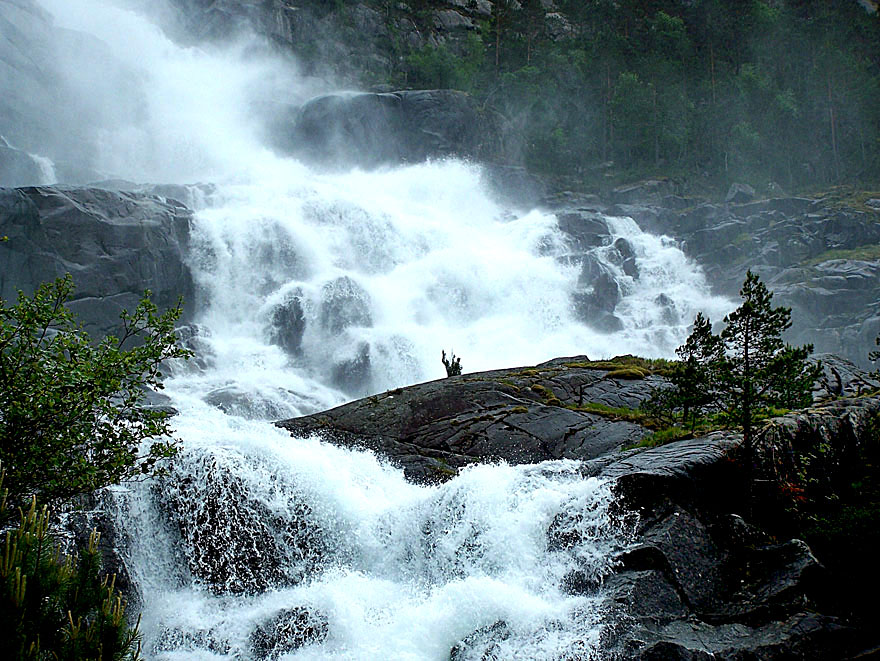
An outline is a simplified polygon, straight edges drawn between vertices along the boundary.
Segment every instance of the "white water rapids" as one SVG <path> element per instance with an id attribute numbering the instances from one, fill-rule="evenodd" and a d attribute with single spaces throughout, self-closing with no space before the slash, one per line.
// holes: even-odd
<path id="1" fill-rule="evenodd" d="M 264 147 L 250 111 L 270 97 L 300 103 L 321 86 L 303 82 L 290 67 L 258 54 L 242 42 L 223 51 L 180 47 L 142 15 L 103 0 L 39 0 L 60 26 L 99 41 L 108 59 L 98 63 L 69 63 L 71 85 L 81 85 L 91 124 L 99 126 L 96 168 L 110 178 L 189 185 L 187 202 L 195 207 L 190 260 L 198 288 L 198 361 L 176 369 L 165 390 L 178 412 L 173 424 L 183 449 L 168 478 L 112 489 L 122 550 L 140 598 L 145 656 L 160 659 L 448 659 L 457 643 L 456 659 L 597 659 L 608 613 L 597 585 L 626 539 L 626 526 L 612 516 L 610 485 L 581 477 L 574 462 L 473 467 L 441 487 L 416 487 L 372 454 L 337 448 L 317 439 L 291 439 L 268 421 L 322 410 L 359 395 L 444 376 L 439 351 L 455 349 L 466 372 L 536 363 L 556 356 L 671 355 L 698 309 L 718 318 L 729 304 L 711 296 L 700 272 L 669 239 L 646 234 L 629 218 L 607 218 L 611 238 L 625 238 L 634 248 L 639 277 L 627 276 L 607 245 L 594 250 L 595 256 L 621 285 L 623 296 L 615 310 L 623 330 L 600 334 L 577 319 L 572 302 L 581 269 L 553 213 L 505 209 L 485 191 L 479 166 L 451 160 L 369 172 L 317 173 Z M 293 300 L 295 315 L 282 316 Z"/>

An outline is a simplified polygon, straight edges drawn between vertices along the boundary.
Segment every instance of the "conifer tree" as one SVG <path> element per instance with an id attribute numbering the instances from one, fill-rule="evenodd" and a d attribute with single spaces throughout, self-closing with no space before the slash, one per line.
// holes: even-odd
<path id="1" fill-rule="evenodd" d="M 742 426 L 747 454 L 751 454 L 752 428 L 756 413 L 762 408 L 772 406 L 789 408 L 808 405 L 811 400 L 810 389 L 822 370 L 819 364 L 810 364 L 807 359 L 812 352 L 812 344 L 794 348 L 784 343 L 781 336 L 791 325 L 791 308 L 772 306 L 772 294 L 756 275 L 749 270 L 740 292 L 743 304 L 724 318 L 725 326 L 720 335 L 723 354 L 713 369 L 718 377 L 722 400 L 729 415 Z"/>
<path id="2" fill-rule="evenodd" d="M 700 412 L 714 401 L 714 376 L 709 366 L 720 359 L 722 346 L 719 338 L 712 333 L 711 321 L 700 312 L 695 319 L 692 333 L 688 338 L 685 344 L 678 348 L 677 353 L 681 361 L 677 370 L 673 376 L 677 403 L 683 410 L 682 416 L 685 424 L 690 413 L 692 421 L 692 430 Z"/>
<path id="3" fill-rule="evenodd" d="M 742 427 L 746 452 L 751 463 L 752 428 L 758 414 L 770 407 L 797 408 L 809 405 L 811 401 L 811 388 L 821 372 L 821 365 L 807 361 L 813 346 L 792 347 L 783 341 L 782 333 L 792 325 L 790 308 L 772 306 L 772 294 L 756 275 L 749 271 L 741 289 L 742 305 L 724 318 L 725 327 L 719 335 L 713 334 L 711 320 L 699 312 L 695 320 L 692 333 L 677 352 L 681 362 L 670 377 L 671 387 L 656 393 L 648 407 L 672 412 L 680 411 L 685 425 L 690 415 L 692 429 L 699 414 L 711 410 L 726 414 L 729 420 Z"/>

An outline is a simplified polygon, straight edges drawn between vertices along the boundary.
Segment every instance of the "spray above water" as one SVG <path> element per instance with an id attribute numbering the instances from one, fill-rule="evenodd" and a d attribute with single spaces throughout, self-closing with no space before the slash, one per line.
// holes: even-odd
<path id="1" fill-rule="evenodd" d="M 698 309 L 717 317 L 728 304 L 711 296 L 701 275 L 669 239 L 648 235 L 628 218 L 605 218 L 608 244 L 579 251 L 551 212 L 510 212 L 487 193 L 479 166 L 451 160 L 366 172 L 318 173 L 265 147 L 262 114 L 275 103 L 298 103 L 320 89 L 246 41 L 218 51 L 180 47 L 145 17 L 101 0 L 40 0 L 62 28 L 81 31 L 106 57 L 99 63 L 69 62 L 67 80 L 81 95 L 94 140 L 94 169 L 109 178 L 188 185 L 187 202 L 195 208 L 189 261 L 197 283 L 199 319 L 185 334 L 199 355 L 190 367 L 177 367 L 165 390 L 180 413 L 174 421 L 184 449 L 170 477 L 113 491 L 119 532 L 140 603 L 147 654 L 164 659 L 298 658 L 303 659 L 449 659 L 503 658 L 508 659 L 598 658 L 606 611 L 597 587 L 627 537 L 627 526 L 610 514 L 610 485 L 582 477 L 575 462 L 473 467 L 441 488 L 416 487 L 370 453 L 343 450 L 314 439 L 294 440 L 265 422 L 326 409 L 352 397 L 442 376 L 441 348 L 454 348 L 466 371 L 531 364 L 560 355 L 672 354 Z M 584 276 L 587 261 L 612 280 L 620 297 L 613 309 L 620 326 L 611 333 L 593 329 L 574 304 L 578 295 L 595 297 L 597 285 Z"/>
<path id="2" fill-rule="evenodd" d="M 243 39 L 224 51 L 177 46 L 144 16 L 102 0 L 41 0 L 60 26 L 93 35 L 109 53 L 101 65 L 115 76 L 78 62 L 76 68 L 90 75 L 68 73 L 71 86 L 85 89 L 101 107 L 98 167 L 109 177 L 164 183 L 207 182 L 186 201 L 198 206 L 193 231 L 192 266 L 200 287 L 201 328 L 211 335 L 203 344 L 226 356 L 230 346 L 244 350 L 250 368 L 239 375 L 247 381 L 258 371 L 278 387 L 289 372 L 353 397 L 444 375 L 438 356 L 441 347 L 455 347 L 467 371 L 534 363 L 557 356 L 586 354 L 595 359 L 621 353 L 671 356 L 698 309 L 714 316 L 726 309 L 727 301 L 711 297 L 701 274 L 671 242 L 642 232 L 632 220 L 607 218 L 609 240 L 624 239 L 633 248 L 638 276 L 617 264 L 609 246 L 591 249 L 590 258 L 612 277 L 621 294 L 614 333 L 594 331 L 592 313 L 576 310 L 575 295 L 594 286 L 578 272 L 585 255 L 573 252 L 572 240 L 559 229 L 555 215 L 539 211 L 511 213 L 489 197 L 478 166 L 449 160 L 370 172 L 315 173 L 294 160 L 274 154 L 264 145 L 263 114 L 269 98 L 278 103 L 300 103 L 318 88 L 301 80 L 289 64 L 276 61 Z M 241 361 L 225 359 L 214 364 L 232 366 Z"/>

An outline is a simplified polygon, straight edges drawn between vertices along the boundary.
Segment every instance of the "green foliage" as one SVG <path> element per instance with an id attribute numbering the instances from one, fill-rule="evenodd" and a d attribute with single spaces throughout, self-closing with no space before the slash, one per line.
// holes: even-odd
<path id="1" fill-rule="evenodd" d="M 806 406 L 812 402 L 811 387 L 822 372 L 819 363 L 811 365 L 807 360 L 813 345 L 794 348 L 782 342 L 782 333 L 791 326 L 791 309 L 771 306 L 772 294 L 758 277 L 749 271 L 740 293 L 743 303 L 739 308 L 724 318 L 726 326 L 719 336 L 723 349 L 718 361 L 709 365 L 718 378 L 721 398 L 727 411 L 743 428 L 747 443 L 750 439 L 752 423 L 761 407 L 772 406 L 791 409 Z"/>
<path id="2" fill-rule="evenodd" d="M 19 527 L 7 531 L 3 555 L 0 561 L 0 637 L 7 658 L 20 660 L 65 659 L 80 661 L 138 661 L 140 649 L 138 627 L 129 628 L 125 618 L 126 605 L 114 587 L 115 578 L 100 575 L 100 555 L 97 547 L 99 536 L 94 530 L 87 545 L 78 555 L 63 556 L 50 535 L 48 509 L 38 509 L 35 498 L 26 511 L 22 510 Z M 6 507 L 5 492 L 0 505 L 0 515 Z"/>
<path id="3" fill-rule="evenodd" d="M 644 378 L 649 375 L 649 372 L 636 367 L 626 367 L 609 371 L 606 375 L 607 378 L 629 380 L 639 380 Z"/>
<path id="4" fill-rule="evenodd" d="M 692 431 L 702 416 L 712 412 L 721 412 L 733 423 L 743 427 L 747 448 L 751 441 L 753 423 L 767 416 L 768 410 L 801 408 L 810 404 L 812 386 L 821 373 L 821 365 L 807 361 L 813 346 L 793 347 L 782 342 L 782 334 L 790 325 L 790 308 L 772 306 L 772 294 L 755 274 L 749 271 L 740 292 L 742 305 L 724 318 L 725 328 L 717 335 L 713 333 L 711 321 L 700 313 L 696 317 L 691 335 L 677 351 L 681 361 L 669 377 L 672 386 L 657 389 L 644 409 L 672 422 L 678 414 L 685 425 L 690 421 Z"/>
<path id="5" fill-rule="evenodd" d="M 168 413 L 142 407 L 146 388 L 162 389 L 161 364 L 168 359 L 188 357 L 189 353 L 177 345 L 173 326 L 181 311 L 179 306 L 160 315 L 147 293 L 133 313 L 121 313 L 123 331 L 120 338 L 108 337 L 94 345 L 65 306 L 73 288 L 70 275 L 40 286 L 32 298 L 20 293 L 16 305 L 8 306 L 0 299 L 0 460 L 6 468 L 6 483 L 12 508 L 25 506 L 35 496 L 49 505 L 101 487 L 155 472 L 159 460 L 175 455 L 176 445 L 169 437 Z M 141 443 L 153 439 L 148 448 Z"/>
<path id="6" fill-rule="evenodd" d="M 609 170 L 596 168 L 597 163 L 612 163 L 611 171 L 636 177 L 673 172 L 726 189 L 731 180 L 751 181 L 759 190 L 772 181 L 790 190 L 846 181 L 876 182 L 880 161 L 880 16 L 868 14 L 858 3 L 791 0 L 697 0 L 690 2 L 615 0 L 561 0 L 555 4 L 570 21 L 571 31 L 560 37 L 537 0 L 494 3 L 492 16 L 470 33 L 466 45 L 449 38 L 447 45 L 402 52 L 409 86 L 451 86 L 467 90 L 507 115 L 522 138 L 526 164 L 538 171 L 573 174 L 597 187 L 607 186 Z"/>
<path id="7" fill-rule="evenodd" d="M 581 368 L 611 371 L 629 368 L 634 368 L 646 374 L 654 374 L 665 375 L 675 368 L 676 362 L 663 359 L 656 359 L 644 358 L 627 354 L 606 360 L 573 362 L 565 363 L 566 368 Z"/>
<path id="8" fill-rule="evenodd" d="M 419 88 L 447 88 L 471 91 L 477 86 L 477 77 L 484 54 L 485 49 L 479 34 L 470 34 L 465 44 L 465 53 L 456 54 L 444 45 L 435 46 L 427 45 L 407 55 L 404 60 L 408 86 Z"/>
<path id="9" fill-rule="evenodd" d="M 461 358 L 455 356 L 454 351 L 451 356 L 451 359 L 447 359 L 444 349 L 441 354 L 443 363 L 448 377 L 461 375 L 462 373 Z"/>
<path id="10" fill-rule="evenodd" d="M 614 420 L 623 420 L 633 422 L 647 426 L 653 426 L 653 420 L 644 412 L 640 410 L 623 407 L 613 407 L 597 402 L 586 402 L 577 406 L 567 406 L 572 410 L 596 414 Z"/>
<path id="11" fill-rule="evenodd" d="M 636 443 L 623 449 L 643 448 L 656 447 L 668 443 L 692 437 L 692 433 L 680 427 L 667 427 L 653 432 Z"/>

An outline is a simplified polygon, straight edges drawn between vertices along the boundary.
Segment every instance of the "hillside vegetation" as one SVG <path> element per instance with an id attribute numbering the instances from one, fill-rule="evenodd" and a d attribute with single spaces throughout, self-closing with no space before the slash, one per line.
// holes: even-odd
<path id="1" fill-rule="evenodd" d="M 297 55 L 305 71 L 374 89 L 458 88 L 503 111 L 514 124 L 526 165 L 537 172 L 574 174 L 574 180 L 597 186 L 648 174 L 675 176 L 692 188 L 724 189 L 731 180 L 747 181 L 766 193 L 819 188 L 841 182 L 864 185 L 877 179 L 880 163 L 880 17 L 862 2 L 815 0 L 435 0 L 364 0 L 360 2 L 275 0 L 257 8 L 241 6 L 242 18 Z M 193 0 L 173 0 L 185 9 L 199 33 L 229 34 L 229 10 L 193 8 Z"/>
<path id="2" fill-rule="evenodd" d="M 536 170 L 587 174 L 600 172 L 655 171 L 724 182 L 741 177 L 763 187 L 771 184 L 788 189 L 876 178 L 880 156 L 880 20 L 857 3 L 792 0 L 702 0 L 687 3 L 676 0 L 558 0 L 559 13 L 546 13 L 540 0 L 524 0 L 519 3 L 496 1 L 491 15 L 456 45 L 448 43 L 403 53 L 403 63 L 393 82 L 428 87 L 461 87 L 501 108 L 523 128 L 525 161 Z"/>

